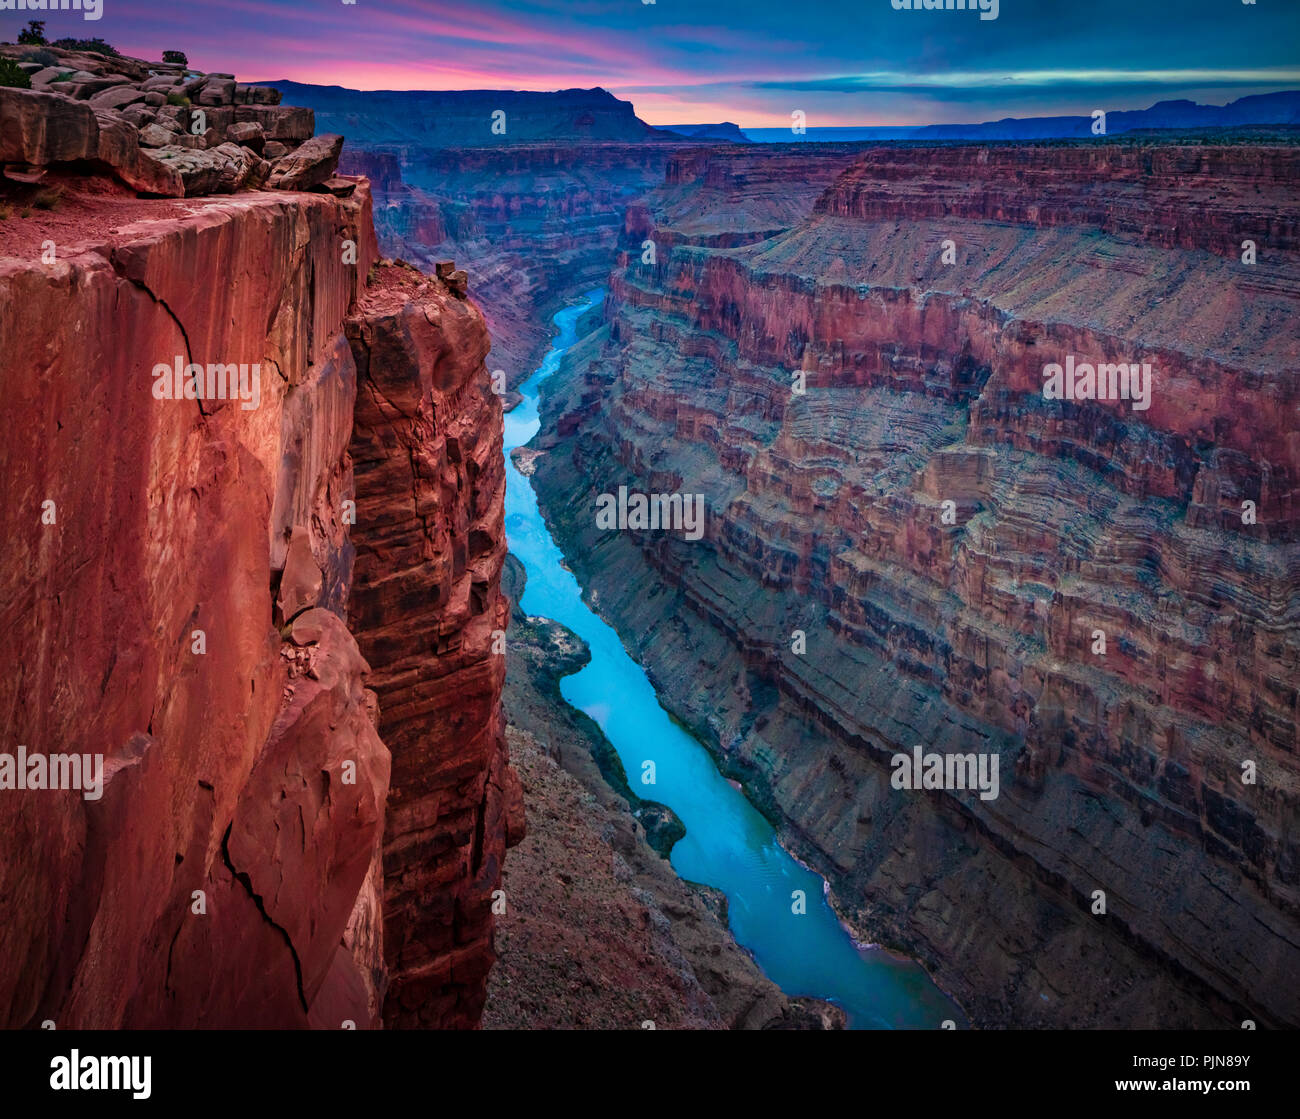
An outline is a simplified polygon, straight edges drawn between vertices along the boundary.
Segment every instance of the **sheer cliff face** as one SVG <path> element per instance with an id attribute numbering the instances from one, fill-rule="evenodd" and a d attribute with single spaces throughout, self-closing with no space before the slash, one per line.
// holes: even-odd
<path id="1" fill-rule="evenodd" d="M 481 999 L 486 911 L 504 840 L 499 718 L 500 672 L 476 628 L 497 616 L 501 534 L 500 461 L 499 413 L 486 393 L 485 332 L 477 312 L 440 285 L 410 291 L 411 307 L 379 303 L 364 288 L 376 250 L 365 181 L 350 196 L 251 193 L 187 202 L 185 213 L 131 197 L 97 201 L 91 239 L 69 244 L 65 216 L 52 265 L 34 254 L 0 260 L 5 455 L 0 512 L 10 556 L 1 579 L 4 753 L 103 755 L 102 796 L 34 788 L 0 790 L 0 895 L 7 900 L 0 935 L 0 1020 L 13 1027 L 53 1020 L 58 1027 L 368 1026 L 380 1023 L 387 979 L 403 983 L 410 966 L 407 927 L 427 921 L 452 928 L 456 944 L 426 937 L 427 960 L 454 959 L 461 986 L 420 1019 L 435 1024 L 472 1022 Z M 382 613 L 409 608 L 436 668 L 415 688 L 461 730 L 456 792 L 430 805 L 411 772 L 422 760 L 392 672 L 402 620 Z M 159 399 L 157 365 L 247 364 L 245 398 Z M 373 441 L 377 385 L 398 385 L 416 366 L 441 396 L 390 444 Z M 439 879 L 407 898 L 399 888 L 416 817 L 435 842 L 465 849 L 464 859 L 442 858 Z M 435 604 L 372 595 L 372 581 L 386 576 L 393 586 L 435 566 L 445 591 Z M 403 547 L 374 543 L 415 495 L 430 534 Z M 422 329 L 395 329 L 377 359 L 374 337 L 416 319 Z M 441 790 L 447 762 L 427 787 Z M 484 478 L 461 487 L 455 472 Z M 63 210 L 78 212 L 75 187 Z"/>
<path id="2" fill-rule="evenodd" d="M 500 574 L 506 548 L 502 521 L 505 484 L 500 400 L 492 391 L 482 362 L 489 344 L 482 317 L 473 304 L 447 296 L 441 284 L 411 269 L 386 267 L 347 329 L 358 364 L 358 397 L 351 451 L 358 488 L 357 559 L 348 615 L 373 672 L 370 682 L 379 695 L 382 736 L 394 758 L 384 850 L 385 946 L 391 984 L 384 1019 L 397 1026 L 469 1027 L 479 1022 L 492 955 L 492 893 L 499 883 L 507 836 L 522 829 L 522 793 L 508 764 L 500 702 L 506 666 L 499 635 L 508 622 L 508 606 L 500 593 Z"/>
<path id="3" fill-rule="evenodd" d="M 1300 661 L 1299 318 L 1295 149 L 1062 146 L 870 150 L 776 233 L 774 192 L 764 189 L 747 219 L 743 184 L 801 172 L 764 153 L 721 153 L 671 165 L 667 184 L 627 215 L 625 268 L 613 278 L 605 328 L 573 351 L 547 403 L 535 482 L 574 567 L 650 668 L 662 692 L 782 822 L 788 839 L 830 877 L 836 902 L 863 932 L 912 949 L 983 1023 L 1154 1026 L 1300 1022 L 1300 992 L 1283 979 L 1300 969 L 1300 843 L 1297 837 L 1297 665 Z M 597 530 L 593 496 L 625 486 L 644 493 L 703 493 L 708 509 L 706 537 Z M 1001 795 L 892 788 L 891 757 L 920 745 L 928 751 L 997 753 Z M 1044 399 L 1043 367 L 1074 361 L 1151 363 L 1151 402 Z M 657 264 L 642 264 L 643 240 L 657 243 Z M 1257 263 L 1242 263 L 1244 240 L 1257 243 Z"/>

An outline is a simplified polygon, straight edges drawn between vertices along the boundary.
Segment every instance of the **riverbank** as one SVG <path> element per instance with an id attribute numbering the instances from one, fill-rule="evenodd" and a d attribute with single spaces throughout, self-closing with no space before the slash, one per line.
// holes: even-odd
<path id="1" fill-rule="evenodd" d="M 508 639 L 505 702 L 511 758 L 523 786 L 527 818 L 527 838 L 511 852 L 503 873 L 506 912 L 497 916 L 497 963 L 490 976 L 483 1028 L 640 1028 L 648 1020 L 661 1029 L 803 1029 L 842 1028 L 843 1012 L 818 1000 L 788 999 L 736 944 L 726 925 L 726 898 L 718 891 L 684 883 L 650 844 L 645 828 L 632 814 L 627 800 L 604 778 L 596 758 L 612 749 L 594 722 L 559 698 L 558 680 L 586 664 L 590 656 L 582 640 L 557 623 L 525 615 L 518 605 L 526 582 L 521 564 L 511 555 L 503 573 L 503 589 L 514 604 Z"/>

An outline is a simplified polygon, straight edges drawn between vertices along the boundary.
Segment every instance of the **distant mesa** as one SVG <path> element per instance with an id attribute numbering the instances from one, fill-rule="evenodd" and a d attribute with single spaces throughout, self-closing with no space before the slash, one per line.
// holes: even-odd
<path id="1" fill-rule="evenodd" d="M 753 141 L 733 122 L 723 122 L 714 124 L 695 124 L 662 126 L 659 130 L 674 136 L 683 136 L 691 139 L 724 142 L 753 143 Z"/>
<path id="2" fill-rule="evenodd" d="M 314 109 L 319 129 L 344 133 L 351 144 L 366 147 L 418 146 L 424 148 L 494 147 L 522 143 L 580 141 L 671 141 L 670 137 L 638 118 L 631 102 L 620 100 L 602 88 L 547 92 L 500 90 L 442 91 L 361 91 L 338 86 L 321 86 L 282 80 L 265 83 L 283 94 L 287 101 Z"/>

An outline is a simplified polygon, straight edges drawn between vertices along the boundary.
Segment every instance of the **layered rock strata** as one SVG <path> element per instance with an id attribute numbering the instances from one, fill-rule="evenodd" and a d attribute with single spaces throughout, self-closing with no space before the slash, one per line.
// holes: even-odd
<path id="1" fill-rule="evenodd" d="M 1081 1026 L 1296 1025 L 1300 1013 L 1300 839 L 1297 835 L 1297 665 L 1300 661 L 1300 445 L 1300 258 L 1296 254 L 1295 147 L 1087 144 L 1040 147 L 872 148 L 825 190 L 811 214 L 773 234 L 769 204 L 750 221 L 702 216 L 692 201 L 715 156 L 628 213 L 625 268 L 613 277 L 605 328 L 573 350 L 548 389 L 534 483 L 571 564 L 650 670 L 667 704 L 694 727 L 778 823 L 788 842 L 830 878 L 835 902 L 863 933 L 916 953 L 981 1024 Z M 704 494 L 708 530 L 697 544 L 672 533 L 598 531 L 594 496 L 630 491 Z M 926 751 L 996 754 L 1001 794 L 892 788 L 894 754 Z M 1150 402 L 1045 399 L 1044 366 L 1067 361 L 1151 364 Z M 649 266 L 635 250 L 646 236 L 671 247 Z"/>
<path id="2" fill-rule="evenodd" d="M 522 790 L 508 765 L 500 700 L 505 671 L 503 635 L 509 608 L 499 589 L 506 544 L 503 527 L 504 478 L 501 407 L 482 366 L 489 340 L 478 308 L 411 268 L 385 265 L 347 328 L 358 371 L 357 405 L 351 451 L 357 482 L 356 564 L 348 617 L 372 669 L 371 684 L 379 695 L 382 737 L 394 756 L 383 856 L 385 941 L 391 985 L 384 1020 L 395 1026 L 468 1027 L 478 1022 L 492 958 L 492 893 L 498 886 L 507 839 L 523 835 Z"/>
<path id="3" fill-rule="evenodd" d="M 6 427 L 0 518 L 10 557 L 0 581 L 4 675 L 0 739 L 1 1019 L 5 1025 L 69 1028 L 474 1026 L 491 958 L 491 903 L 507 838 L 517 839 L 523 810 L 504 753 L 499 706 L 504 656 L 491 656 L 486 635 L 505 621 L 497 583 L 503 550 L 500 410 L 481 360 L 489 344 L 480 313 L 450 284 L 374 266 L 377 256 L 368 183 L 350 179 L 316 195 L 252 191 L 184 204 L 137 198 L 72 164 L 57 170 L 66 193 L 53 210 L 5 214 L 7 256 L 0 258 L 0 414 Z"/>

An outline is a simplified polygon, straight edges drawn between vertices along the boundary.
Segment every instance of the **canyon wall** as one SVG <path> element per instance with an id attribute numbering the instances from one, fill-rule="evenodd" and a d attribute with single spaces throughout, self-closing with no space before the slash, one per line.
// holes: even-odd
<path id="1" fill-rule="evenodd" d="M 487 319 L 492 342 L 489 369 L 502 369 L 506 386 L 512 389 L 534 371 L 550 342 L 550 317 L 572 297 L 603 283 L 614 263 L 628 203 L 663 179 L 665 165 L 679 146 L 668 143 L 518 143 L 502 147 L 463 147 L 444 149 L 416 144 L 348 148 L 341 165 L 346 172 L 370 175 L 376 194 L 376 223 L 382 252 L 432 270 L 439 260 L 455 259 L 468 268 L 475 296 Z"/>
<path id="2" fill-rule="evenodd" d="M 504 656 L 493 655 L 487 636 L 506 619 L 498 582 L 504 552 L 500 409 L 482 361 L 488 342 L 481 313 L 448 286 L 404 269 L 378 268 L 368 184 L 334 179 L 318 193 L 246 191 L 222 199 L 146 200 L 81 167 L 50 166 L 63 194 L 59 207 L 7 217 L 0 269 L 0 412 L 6 431 L 0 512 L 9 560 L 0 579 L 3 661 L 0 778 L 0 1018 L 7 1027 L 279 1027 L 470 1026 L 477 1022 L 492 956 L 490 903 L 507 838 L 518 839 L 523 809 L 505 758 L 500 709 Z M 23 787 L 24 756 L 103 755 L 102 789 Z M 165 398 L 156 365 L 244 365 L 244 393 Z"/>
<path id="3" fill-rule="evenodd" d="M 493 644 L 508 622 L 508 604 L 499 591 L 506 546 L 503 526 L 504 476 L 501 409 L 482 364 L 489 344 L 481 312 L 412 268 L 384 265 L 346 329 L 358 367 L 357 405 L 351 447 L 357 486 L 356 565 L 348 616 L 369 662 L 381 712 L 380 731 L 394 758 L 383 856 L 385 944 L 391 984 L 384 1019 L 393 1026 L 472 1027 L 479 1021 L 492 959 L 492 894 L 499 884 L 506 843 L 522 837 L 522 791 L 507 761 L 501 705 L 505 668 L 504 648 Z"/>
<path id="4" fill-rule="evenodd" d="M 862 935 L 915 953 L 981 1025 L 1275 1027 L 1300 1021 L 1300 843 L 1297 822 L 1297 665 L 1300 661 L 1300 301 L 1294 186 L 1300 155 L 1294 147 L 1067 144 L 1041 147 L 873 147 L 846 168 L 759 151 L 715 151 L 673 161 L 663 186 L 629 211 L 603 328 L 573 349 L 546 391 L 535 481 L 546 515 L 594 604 L 618 626 L 673 711 L 693 727 L 778 824 L 787 843 L 829 878 L 834 902 Z M 630 491 L 704 495 L 708 527 L 698 543 L 672 532 L 597 530 L 595 495 Z M 1044 365 L 1076 361 L 1151 363 L 1150 408 L 1119 401 L 1044 399 Z M 1001 793 L 891 787 L 891 758 L 914 749 L 997 756 Z M 748 213 L 749 183 L 785 180 L 791 193 L 834 179 L 804 211 L 782 213 L 766 187 Z M 642 263 L 645 238 L 659 246 L 656 264 Z"/>

